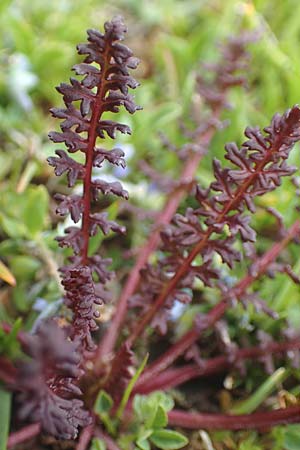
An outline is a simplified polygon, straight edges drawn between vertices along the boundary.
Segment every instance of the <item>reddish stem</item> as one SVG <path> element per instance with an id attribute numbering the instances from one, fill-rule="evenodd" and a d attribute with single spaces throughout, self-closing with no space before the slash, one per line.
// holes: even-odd
<path id="1" fill-rule="evenodd" d="M 107 450 L 121 450 L 116 444 L 111 437 L 98 428 L 96 428 L 95 431 L 95 436 L 103 440 L 105 443 L 107 447 Z"/>
<path id="2" fill-rule="evenodd" d="M 151 378 L 155 375 L 168 367 L 194 343 L 203 333 L 206 330 L 222 317 L 228 307 L 229 300 L 234 296 L 238 301 L 253 281 L 264 275 L 270 263 L 276 259 L 281 252 L 287 245 L 300 231 L 300 220 L 296 220 L 294 224 L 288 229 L 286 235 L 282 241 L 273 245 L 272 248 L 254 263 L 255 271 L 255 275 L 247 275 L 233 288 L 228 296 L 224 296 L 220 302 L 206 315 L 205 325 L 199 331 L 196 326 L 185 334 L 147 369 L 140 378 L 139 382 L 142 383 Z"/>
<path id="3" fill-rule="evenodd" d="M 9 436 L 7 443 L 7 447 L 8 449 L 13 447 L 26 441 L 33 438 L 39 434 L 41 430 L 41 427 L 39 423 L 33 423 L 35 424 L 28 425 L 16 432 L 11 433 Z"/>
<path id="4" fill-rule="evenodd" d="M 90 122 L 90 126 L 88 132 L 88 146 L 85 153 L 86 158 L 85 163 L 85 169 L 83 183 L 83 202 L 82 225 L 83 240 L 82 259 L 82 265 L 88 265 L 88 252 L 90 233 L 91 188 L 93 163 L 94 159 L 94 149 L 97 138 L 97 126 L 103 112 L 103 98 L 105 94 L 105 89 L 106 81 L 105 76 L 106 74 L 109 45 L 106 46 L 103 56 L 104 65 L 102 69 L 102 73 L 95 98 L 95 105 L 94 105 Z"/>
<path id="5" fill-rule="evenodd" d="M 160 241 L 160 232 L 163 226 L 167 225 L 171 220 L 184 196 L 188 188 L 189 184 L 193 179 L 195 175 L 200 162 L 205 153 L 205 150 L 202 152 L 193 153 L 187 161 L 183 169 L 179 182 L 180 187 L 170 194 L 162 211 L 157 218 L 153 226 L 153 230 L 145 244 L 140 250 L 136 262 L 129 275 L 123 290 L 117 302 L 117 309 L 110 326 L 97 351 L 97 357 L 103 356 L 109 353 L 113 350 L 121 326 L 125 318 L 129 299 L 133 294 L 137 288 L 140 280 L 140 272 L 147 262 L 150 256 L 157 247 Z M 199 143 L 203 146 L 206 150 L 215 132 L 215 127 L 212 125 L 199 139 Z M 215 111 L 214 115 L 214 119 L 219 119 L 219 111 Z"/>
<path id="6" fill-rule="evenodd" d="M 300 406 L 296 406 L 283 409 L 278 409 L 278 410 L 241 415 L 229 415 L 217 414 L 193 413 L 177 410 L 173 410 L 168 413 L 169 424 L 173 426 L 177 426 L 189 429 L 209 429 L 214 430 L 218 429 L 231 430 L 254 429 L 261 429 L 271 427 L 278 425 L 286 425 L 286 424 L 299 422 L 300 412 Z"/>
<path id="7" fill-rule="evenodd" d="M 238 350 L 232 356 L 231 361 L 228 356 L 220 356 L 203 361 L 203 367 L 196 364 L 191 364 L 180 367 L 167 370 L 155 377 L 143 383 L 143 381 L 138 381 L 133 392 L 133 393 L 146 394 L 156 390 L 163 390 L 172 388 L 192 379 L 200 377 L 204 377 L 221 371 L 230 368 L 234 366 L 235 362 L 245 359 L 256 359 L 268 353 L 283 353 L 289 350 L 300 349 L 300 339 L 295 339 L 287 342 L 272 343 L 263 347 L 252 347 Z"/>
<path id="8" fill-rule="evenodd" d="M 91 440 L 94 433 L 94 429 L 95 427 L 93 422 L 92 424 L 84 428 L 80 435 L 80 437 L 77 445 L 76 446 L 76 450 L 86 450 Z"/>

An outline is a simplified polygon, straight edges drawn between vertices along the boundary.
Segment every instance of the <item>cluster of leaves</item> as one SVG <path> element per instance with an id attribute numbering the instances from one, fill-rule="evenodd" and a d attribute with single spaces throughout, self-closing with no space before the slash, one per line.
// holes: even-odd
<path id="1" fill-rule="evenodd" d="M 66 439 L 74 438 L 77 428 L 87 426 L 89 422 L 89 413 L 83 409 L 83 402 L 75 397 L 82 394 L 74 382 L 80 377 L 79 356 L 76 352 L 76 345 L 68 340 L 63 330 L 59 328 L 54 321 L 44 322 L 34 336 L 29 336 L 23 344 L 25 351 L 31 359 L 27 361 L 23 361 L 18 364 L 18 371 L 16 385 L 21 392 L 19 396 L 20 404 L 19 415 L 22 420 L 29 418 L 33 421 L 40 421 L 43 428 L 48 430 L 50 434 Z"/>
<path id="2" fill-rule="evenodd" d="M 133 403 L 133 418 L 127 433 L 122 435 L 119 441 L 120 447 L 125 450 L 134 442 L 138 449 L 143 450 L 150 450 L 151 443 L 159 449 L 166 450 L 171 449 L 175 450 L 184 447 L 188 442 L 185 436 L 175 431 L 166 428 L 168 421 L 167 413 L 174 407 L 174 402 L 171 396 L 159 391 L 146 396 L 140 395 L 135 395 Z M 99 393 L 95 403 L 94 410 L 111 434 L 116 436 L 117 419 L 110 415 L 113 410 L 113 400 L 106 392 L 101 390 Z M 101 445 L 105 448 L 105 442 L 99 438 L 95 438 L 93 444 L 96 448 Z"/>
<path id="3" fill-rule="evenodd" d="M 137 418 L 143 423 L 144 427 L 139 427 L 138 432 L 137 446 L 142 450 L 149 450 L 150 446 L 149 441 L 160 449 L 171 449 L 181 448 L 187 444 L 188 440 L 179 433 L 172 430 L 165 429 L 168 423 L 167 413 L 174 408 L 174 402 L 172 398 L 161 392 L 156 392 L 146 396 L 135 395 L 134 399 L 133 408 Z"/>
<path id="4" fill-rule="evenodd" d="M 271 191 L 281 184 L 281 177 L 292 175 L 297 169 L 286 164 L 286 160 L 292 147 L 300 138 L 299 130 L 300 114 L 299 107 L 294 107 L 283 115 L 274 115 L 270 127 L 265 128 L 266 137 L 258 128 L 247 128 L 245 134 L 248 139 L 240 149 L 233 143 L 227 145 L 225 158 L 234 165 L 236 169 L 222 168 L 219 160 L 214 160 L 213 168 L 215 180 L 207 190 L 197 187 L 195 197 L 198 204 L 195 209 L 188 208 L 185 215 L 176 214 L 171 225 L 166 227 L 162 233 L 163 249 L 167 256 L 159 261 L 158 268 L 149 268 L 144 271 L 144 281 L 138 303 L 145 310 L 149 309 L 172 275 L 179 272 L 180 267 L 188 264 L 188 269 L 177 283 L 175 292 L 170 290 L 165 303 L 169 311 L 175 300 L 185 303 L 192 301 L 186 288 L 192 288 L 196 276 L 206 286 L 212 287 L 215 279 L 219 288 L 225 293 L 228 289 L 227 283 L 223 282 L 220 270 L 214 267 L 214 256 L 216 252 L 231 269 L 236 261 L 241 261 L 241 253 L 235 248 L 236 236 L 240 234 L 243 244 L 256 242 L 256 234 L 249 224 L 250 216 L 245 214 L 245 209 L 254 214 L 256 210 L 253 199 Z M 156 321 L 160 326 L 160 330 L 166 331 L 165 317 L 160 310 Z M 198 255 L 202 255 L 200 264 L 189 265 Z"/>

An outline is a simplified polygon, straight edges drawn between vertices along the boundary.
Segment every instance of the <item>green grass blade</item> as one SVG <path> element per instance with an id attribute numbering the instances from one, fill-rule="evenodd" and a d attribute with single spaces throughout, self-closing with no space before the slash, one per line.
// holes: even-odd
<path id="1" fill-rule="evenodd" d="M 134 375 L 131 379 L 124 393 L 118 409 L 116 413 L 116 418 L 120 420 L 122 416 L 126 405 L 128 401 L 135 384 L 139 378 L 144 369 L 146 365 L 148 360 L 149 354 L 147 354 L 143 360 L 141 364 Z"/>
<path id="2" fill-rule="evenodd" d="M 6 450 L 7 448 L 7 441 L 9 430 L 10 419 L 11 403 L 11 393 L 7 391 L 2 388 L 0 388 L 0 450 Z"/>
<path id="3" fill-rule="evenodd" d="M 279 368 L 248 398 L 242 402 L 232 408 L 230 411 L 233 414 L 246 414 L 251 413 L 256 410 L 259 405 L 270 395 L 270 393 L 274 391 L 278 383 L 282 382 L 288 375 L 288 371 L 284 368 Z"/>

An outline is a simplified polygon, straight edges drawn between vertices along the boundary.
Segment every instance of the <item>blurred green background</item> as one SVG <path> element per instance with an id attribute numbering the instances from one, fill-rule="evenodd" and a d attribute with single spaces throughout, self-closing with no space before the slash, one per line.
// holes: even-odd
<path id="1" fill-rule="evenodd" d="M 129 168 L 122 176 L 134 204 L 149 210 L 159 209 L 163 201 L 163 193 L 149 191 L 144 174 L 138 169 L 138 161 L 143 158 L 151 162 L 154 167 L 176 179 L 180 171 L 180 165 L 171 153 L 163 150 L 158 135 L 162 130 L 175 145 L 185 143 L 178 122 L 182 116 L 189 117 L 193 98 L 195 77 L 204 61 L 215 61 L 218 57 L 218 45 L 232 34 L 238 34 L 242 29 L 255 30 L 260 38 L 248 48 L 252 58 L 247 72 L 248 90 L 236 89 L 231 96 L 232 109 L 224 113 L 223 118 L 230 120 L 230 126 L 216 134 L 208 154 L 199 167 L 198 177 L 205 186 L 211 179 L 211 159 L 216 156 L 223 158 L 224 143 L 235 140 L 241 142 L 244 128 L 248 125 L 266 126 L 275 112 L 282 112 L 300 100 L 300 0 L 277 1 L 271 0 L 240 1 L 234 0 L 122 0 L 115 1 L 83 0 L 0 0 L 0 259 L 16 280 L 14 290 L 3 280 L 0 286 L 0 319 L 11 321 L 22 315 L 25 328 L 31 329 L 41 317 L 53 313 L 61 304 L 57 270 L 65 255 L 57 246 L 53 238 L 65 225 L 56 218 L 53 197 L 59 182 L 45 160 L 56 148 L 47 138 L 48 131 L 58 126 L 49 115 L 49 108 L 62 105 L 62 100 L 54 87 L 70 78 L 70 67 L 80 60 L 75 50 L 76 43 L 86 40 L 86 28 L 102 28 L 104 22 L 117 13 L 124 17 L 129 29 L 126 43 L 142 61 L 134 76 L 142 83 L 135 93 L 137 102 L 144 110 L 130 117 L 120 112 L 120 120 L 132 126 L 133 136 L 117 138 L 128 154 Z M 268 300 L 274 302 L 282 317 L 290 317 L 295 325 L 300 325 L 299 289 L 287 281 L 282 289 L 283 278 L 279 276 L 273 281 L 264 283 L 262 290 Z M 114 268 L 121 270 L 122 252 L 142 243 L 149 227 L 133 216 L 121 215 L 129 231 L 120 248 L 119 240 L 109 238 L 102 252 L 114 258 Z M 230 434 L 220 437 L 220 442 L 227 440 L 228 446 L 215 448 L 250 450 L 265 448 L 292 449 L 300 448 L 300 437 L 293 445 L 293 438 L 299 431 L 293 427 L 289 437 L 283 429 L 276 429 L 276 438 L 271 447 L 265 441 L 262 445 L 254 432 L 243 437 L 242 444 L 230 443 Z M 295 217 L 292 207 L 295 203 L 294 192 L 288 182 L 279 192 L 266 197 L 265 206 L 276 206 L 284 216 L 288 226 Z M 119 206 L 116 201 L 109 204 L 109 215 L 114 218 L 118 213 Z M 0 276 L 14 285 L 13 280 L 0 265 Z M 258 229 L 264 229 L 264 218 L 255 217 Z M 297 151 L 292 155 L 293 163 L 299 167 L 300 157 Z M 261 242 L 261 249 L 269 246 L 268 235 Z M 297 249 L 292 250 L 296 262 Z M 299 272 L 299 262 L 295 267 Z"/>

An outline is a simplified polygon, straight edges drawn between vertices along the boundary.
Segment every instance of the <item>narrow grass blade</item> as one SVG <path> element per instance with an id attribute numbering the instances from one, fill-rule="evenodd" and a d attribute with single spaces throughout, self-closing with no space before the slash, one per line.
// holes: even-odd
<path id="1" fill-rule="evenodd" d="M 116 413 L 116 418 L 120 420 L 122 416 L 126 405 L 129 399 L 131 393 L 136 383 L 144 369 L 146 365 L 148 360 L 149 354 L 147 354 L 143 360 L 141 364 L 134 375 L 131 379 L 125 391 L 121 401 L 118 409 Z"/>
<path id="2" fill-rule="evenodd" d="M 230 410 L 230 413 L 235 414 L 247 414 L 251 413 L 256 410 L 259 405 L 276 389 L 277 384 L 282 382 L 288 375 L 288 371 L 284 368 L 279 368 L 248 398 L 242 402 L 235 406 Z"/>
<path id="3" fill-rule="evenodd" d="M 7 441 L 9 430 L 10 417 L 11 405 L 11 393 L 7 391 L 2 388 L 0 388 L 0 450 L 6 450 L 7 448 Z"/>

